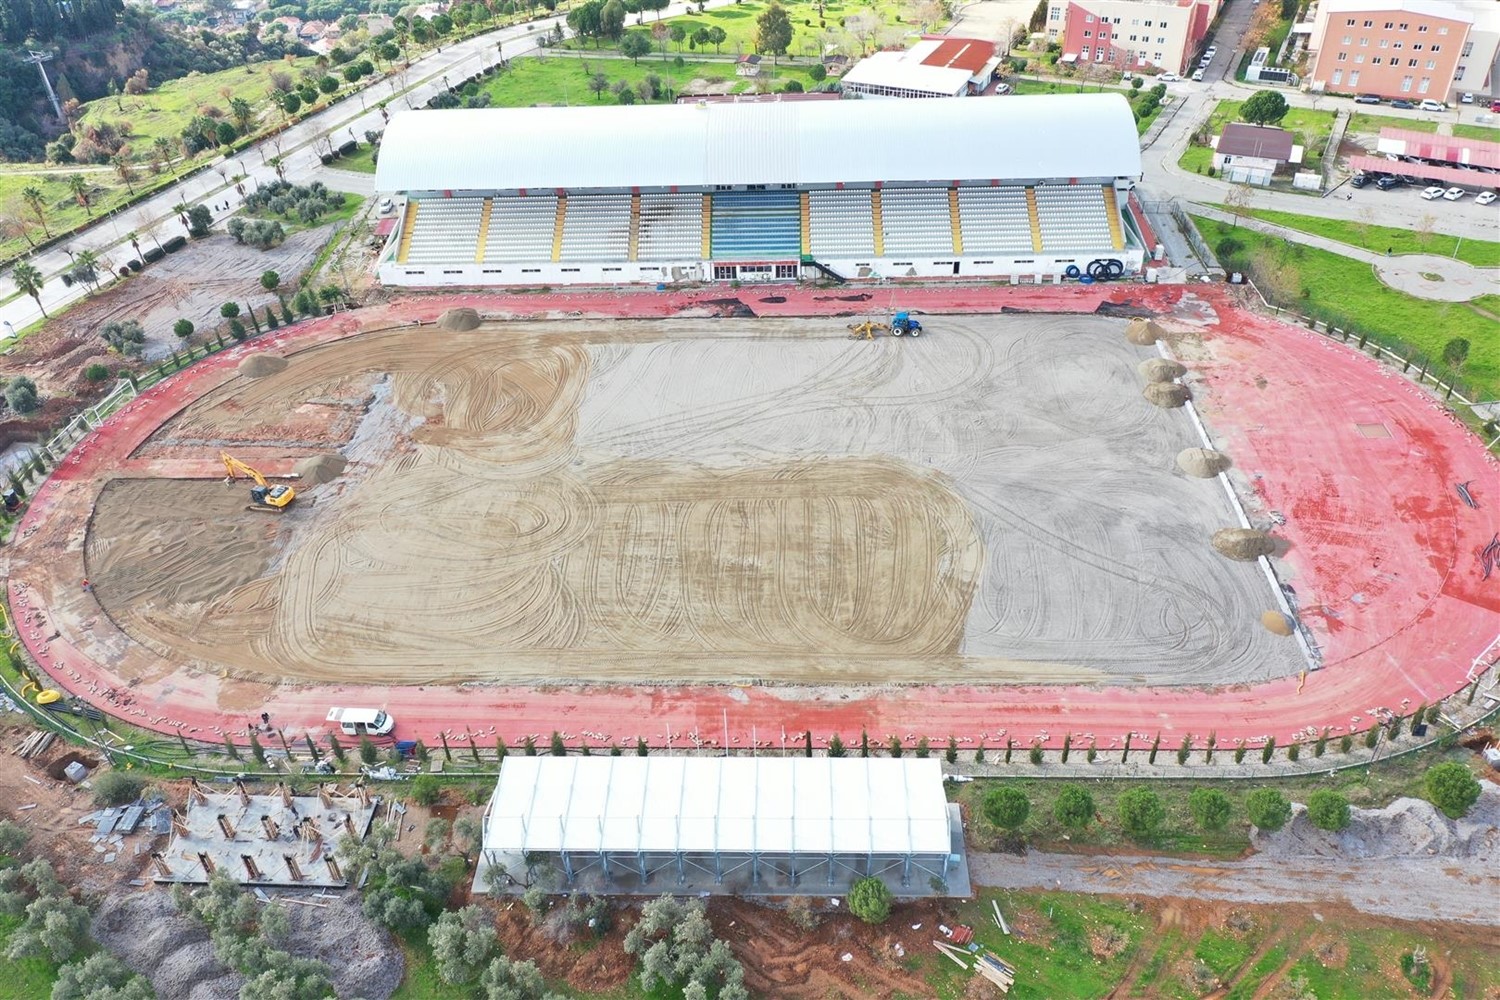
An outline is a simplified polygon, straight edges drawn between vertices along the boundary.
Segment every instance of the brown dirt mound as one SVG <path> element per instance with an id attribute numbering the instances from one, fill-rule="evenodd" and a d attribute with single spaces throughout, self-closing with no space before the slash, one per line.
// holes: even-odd
<path id="1" fill-rule="evenodd" d="M 1185 367 L 1177 362 L 1162 358 L 1153 358 L 1143 362 L 1138 366 L 1138 370 L 1143 378 L 1148 382 L 1170 382 L 1184 375 L 1186 371 Z"/>
<path id="2" fill-rule="evenodd" d="M 1232 464 L 1229 456 L 1217 451 L 1200 448 L 1189 448 L 1181 451 L 1177 457 L 1177 464 L 1185 473 L 1198 478 L 1211 478 L 1228 469 Z"/>
<path id="3" fill-rule="evenodd" d="M 258 353 L 249 355 L 242 360 L 238 366 L 239 373 L 248 378 L 261 378 L 278 373 L 286 369 L 289 362 L 285 358 L 275 355 Z"/>
<path id="4" fill-rule="evenodd" d="M 1273 539 L 1266 533 L 1252 529 L 1234 528 L 1225 528 L 1215 533 L 1212 539 L 1212 544 L 1216 551 L 1228 558 L 1243 561 L 1253 561 L 1262 555 L 1271 555 L 1275 548 Z"/>
<path id="5" fill-rule="evenodd" d="M 1154 345 L 1157 341 L 1165 338 L 1166 333 L 1154 320 L 1144 319 L 1134 319 L 1127 325 L 1125 336 L 1130 343 L 1140 346 L 1147 346 Z"/>
<path id="6" fill-rule="evenodd" d="M 314 485 L 329 482 L 342 473 L 349 463 L 343 456 L 336 454 L 326 454 L 301 460 L 294 465 L 294 470 L 303 482 Z"/>
<path id="7" fill-rule="evenodd" d="M 1172 382 L 1150 382 L 1145 387 L 1143 393 L 1146 399 L 1154 405 L 1164 408 L 1175 408 L 1183 406 L 1190 397 L 1190 393 L 1186 387 L 1178 383 Z"/>
<path id="8" fill-rule="evenodd" d="M 476 310 L 469 308 L 451 308 L 442 312 L 436 324 L 441 328 L 453 332 L 462 332 L 476 329 L 480 324 L 480 317 Z"/>
<path id="9" fill-rule="evenodd" d="M 1267 631 L 1280 636 L 1289 636 L 1293 634 L 1293 627 L 1286 615 L 1277 610 L 1266 610 L 1261 617 L 1261 623 Z"/>

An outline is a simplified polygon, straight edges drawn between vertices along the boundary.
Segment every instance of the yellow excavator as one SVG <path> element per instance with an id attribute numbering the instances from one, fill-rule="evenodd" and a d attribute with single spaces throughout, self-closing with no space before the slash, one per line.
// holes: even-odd
<path id="1" fill-rule="evenodd" d="M 245 463 L 221 451 L 221 457 L 228 474 L 226 482 L 232 482 L 240 476 L 249 477 L 254 483 L 250 491 L 252 503 L 246 509 L 266 512 L 281 513 L 296 499 L 296 492 L 291 486 L 279 484 L 273 485 L 257 470 Z"/>

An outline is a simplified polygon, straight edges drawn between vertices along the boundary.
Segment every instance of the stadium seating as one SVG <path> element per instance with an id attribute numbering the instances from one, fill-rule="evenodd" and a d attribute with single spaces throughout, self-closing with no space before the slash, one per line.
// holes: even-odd
<path id="1" fill-rule="evenodd" d="M 882 189 L 882 215 L 885 257 L 896 257 L 907 255 L 935 254 L 952 255 L 954 250 L 947 187 L 918 188 L 886 188 Z"/>
<path id="2" fill-rule="evenodd" d="M 875 249 L 870 189 L 841 189 L 837 190 L 815 190 L 810 193 L 810 250 L 815 257 L 869 257 L 874 255 Z"/>
<path id="3" fill-rule="evenodd" d="M 440 264 L 470 262 L 474 261 L 484 203 L 483 198 L 454 198 L 450 199 L 424 199 L 419 202 L 405 262 L 412 264 Z"/>
<path id="4" fill-rule="evenodd" d="M 1024 187 L 959 187 L 958 192 L 962 240 L 966 254 L 987 253 L 1028 253 L 1032 248 L 1028 207 Z"/>
<path id="5" fill-rule="evenodd" d="M 493 197 L 484 257 L 484 262 L 537 262 L 550 260 L 556 220 L 557 200 L 554 195 Z"/>
<path id="6" fill-rule="evenodd" d="M 626 259 L 628 254 L 631 216 L 631 197 L 627 194 L 609 195 L 581 195 L 569 197 L 564 222 L 560 261 L 617 261 Z"/>
<path id="7" fill-rule="evenodd" d="M 698 259 L 701 255 L 702 227 L 702 194 L 653 193 L 642 194 L 638 240 L 638 261 L 677 261 Z"/>
<path id="8" fill-rule="evenodd" d="M 796 258 L 800 256 L 800 197 L 794 191 L 735 191 L 714 193 L 712 200 L 711 246 L 713 259 Z"/>
<path id="9" fill-rule="evenodd" d="M 1044 250 L 1050 253 L 1080 250 L 1088 251 L 1109 249 L 1113 244 L 1100 186 L 1096 185 L 1037 185 L 1035 191 Z"/>

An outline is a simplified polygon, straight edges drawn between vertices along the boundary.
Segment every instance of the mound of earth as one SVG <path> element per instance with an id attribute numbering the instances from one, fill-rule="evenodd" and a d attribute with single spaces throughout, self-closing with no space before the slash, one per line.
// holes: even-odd
<path id="1" fill-rule="evenodd" d="M 1240 561 L 1253 561 L 1262 556 L 1273 554 L 1275 547 L 1274 540 L 1266 533 L 1252 529 L 1236 528 L 1226 528 L 1218 531 L 1213 535 L 1212 544 L 1215 550 L 1228 558 Z"/>
<path id="2" fill-rule="evenodd" d="M 1150 382 L 1144 387 L 1143 394 L 1147 400 L 1156 406 L 1164 408 L 1177 408 L 1182 406 L 1191 398 L 1188 389 L 1179 383 L 1173 382 Z"/>
<path id="3" fill-rule="evenodd" d="M 1261 623 L 1267 631 L 1280 636 L 1291 636 L 1294 631 L 1293 625 L 1286 615 L 1278 610 L 1266 610 L 1261 617 Z"/>
<path id="4" fill-rule="evenodd" d="M 133 970 L 147 977 L 161 1000 L 236 1000 L 246 978 L 215 959 L 207 930 L 194 919 L 178 913 L 167 890 L 155 889 L 107 896 L 94 917 L 92 932 L 96 940 Z M 387 1000 L 398 987 L 404 973 L 404 958 L 389 934 L 362 915 L 357 894 L 330 901 L 327 908 L 286 905 L 292 929 L 284 949 L 297 957 L 317 959 L 327 964 L 338 996 Z"/>
<path id="5" fill-rule="evenodd" d="M 480 318 L 478 312 L 471 308 L 450 308 L 442 313 L 438 319 L 437 324 L 442 329 L 453 332 L 463 332 L 473 330 L 480 326 Z"/>
<path id="6" fill-rule="evenodd" d="M 1252 842 L 1259 852 L 1275 857 L 1327 857 L 1350 858 L 1431 857 L 1472 859 L 1482 865 L 1500 860 L 1500 786 L 1483 781 L 1481 796 L 1465 817 L 1453 821 L 1424 799 L 1402 798 L 1381 809 L 1351 809 L 1349 826 L 1335 834 L 1313 827 L 1304 805 L 1294 803 L 1292 820 L 1280 832 L 1253 831 Z"/>
<path id="7" fill-rule="evenodd" d="M 1130 321 L 1126 328 L 1125 336 L 1130 343 L 1140 346 L 1150 346 L 1165 338 L 1166 333 L 1154 320 L 1137 318 Z"/>
<path id="8" fill-rule="evenodd" d="M 1218 451 L 1200 448 L 1188 448 L 1179 453 L 1176 460 L 1179 467 L 1186 473 L 1197 478 L 1211 478 L 1228 469 L 1232 463 L 1228 456 Z"/>
<path id="9" fill-rule="evenodd" d="M 1186 368 L 1178 362 L 1162 358 L 1152 358 L 1141 363 L 1138 367 L 1138 371 L 1147 382 L 1170 382 L 1186 374 Z"/>
<path id="10" fill-rule="evenodd" d="M 344 471 L 348 463 L 343 456 L 336 454 L 326 454 L 303 459 L 294 465 L 294 471 L 302 482 L 314 485 L 330 482 Z"/>
<path id="11" fill-rule="evenodd" d="M 289 363 L 284 357 L 263 353 L 255 353 L 247 356 L 241 360 L 238 366 L 239 373 L 248 378 L 261 378 L 278 373 L 286 369 Z"/>

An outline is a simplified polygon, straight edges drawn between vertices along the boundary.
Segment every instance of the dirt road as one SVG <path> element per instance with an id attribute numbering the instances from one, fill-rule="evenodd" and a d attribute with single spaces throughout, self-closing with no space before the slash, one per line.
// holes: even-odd
<path id="1" fill-rule="evenodd" d="M 1095 894 L 1185 898 L 1255 904 L 1273 904 L 1281 902 L 1344 903 L 1360 911 L 1395 919 L 1456 922 L 1500 927 L 1500 881 L 1491 867 L 1472 860 L 1433 858 L 1388 858 L 1363 861 L 1322 858 L 1295 859 L 1257 856 L 1235 861 L 1194 861 L 1155 856 L 1064 855 L 1033 852 L 1023 857 L 1008 854 L 974 853 L 969 856 L 970 875 L 976 885 L 1018 889 L 1050 889 Z"/>

